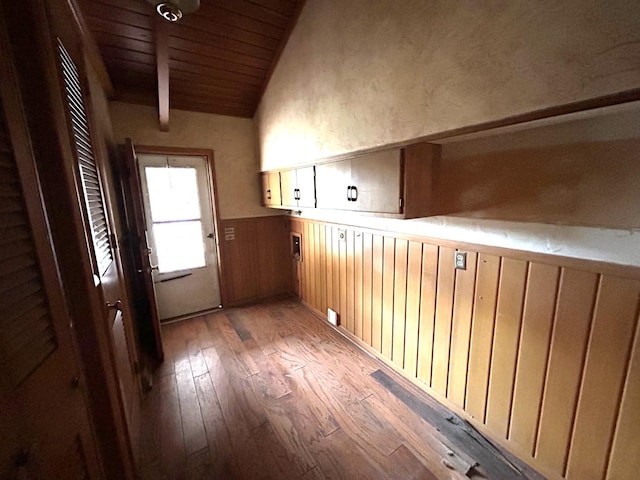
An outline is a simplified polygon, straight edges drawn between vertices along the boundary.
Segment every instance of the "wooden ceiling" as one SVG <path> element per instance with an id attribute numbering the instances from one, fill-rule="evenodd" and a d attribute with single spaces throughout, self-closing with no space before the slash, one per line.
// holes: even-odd
<path id="1" fill-rule="evenodd" d="M 157 14 L 153 5 L 144 0 L 78 0 L 88 29 L 92 32 L 114 87 L 113 99 L 148 105 L 159 105 L 161 122 L 163 113 L 163 98 L 169 102 L 171 108 L 242 117 L 253 117 L 267 83 L 302 8 L 305 0 L 201 0 L 199 11 L 185 15 L 178 23 L 168 23 Z"/>

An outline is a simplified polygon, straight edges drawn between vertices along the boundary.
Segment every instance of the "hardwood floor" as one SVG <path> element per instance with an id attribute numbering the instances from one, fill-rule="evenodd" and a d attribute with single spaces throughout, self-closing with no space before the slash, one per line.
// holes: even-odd
<path id="1" fill-rule="evenodd" d="M 143 401 L 141 479 L 318 479 L 322 478 L 367 479 L 459 479 L 470 478 L 444 464 L 454 457 L 441 433 L 371 374 L 375 372 L 390 381 L 400 378 L 379 361 L 367 355 L 296 302 L 288 300 L 223 311 L 163 327 L 166 360 L 156 373 L 153 388 Z M 434 402 L 425 394 L 418 394 L 421 402 Z M 414 387 L 400 379 L 405 388 Z"/>

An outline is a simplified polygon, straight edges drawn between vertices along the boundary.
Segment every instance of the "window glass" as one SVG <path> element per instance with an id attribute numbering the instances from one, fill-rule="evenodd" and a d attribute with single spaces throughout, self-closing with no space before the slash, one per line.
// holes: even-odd
<path id="1" fill-rule="evenodd" d="M 164 273 L 181 270 L 203 267 L 205 266 L 205 253 L 203 241 L 202 221 L 188 221 L 186 222 L 178 222 L 154 224 L 153 228 L 159 272 Z"/>
<path id="2" fill-rule="evenodd" d="M 145 174 L 147 181 L 151 214 L 153 222 L 192 220 L 200 218 L 200 208 L 196 175 L 196 169 L 189 167 L 185 168 L 165 167 L 145 167 Z"/>

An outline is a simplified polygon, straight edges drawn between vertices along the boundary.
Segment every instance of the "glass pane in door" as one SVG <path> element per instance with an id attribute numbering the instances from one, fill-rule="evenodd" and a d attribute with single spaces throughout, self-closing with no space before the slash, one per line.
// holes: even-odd
<path id="1" fill-rule="evenodd" d="M 158 222 L 199 219 L 201 217 L 196 169 L 189 167 L 145 167 L 145 174 L 147 181 L 152 222 Z"/>
<path id="2" fill-rule="evenodd" d="M 202 221 L 187 221 L 185 222 L 157 223 L 153 224 L 153 233 L 155 240 L 157 260 L 160 273 L 204 267 L 205 265 L 205 253 L 203 241 Z"/>
<path id="3" fill-rule="evenodd" d="M 165 273 L 202 267 L 206 266 L 199 194 L 196 169 L 192 167 L 162 167 L 148 166 L 144 169 L 147 185 L 152 229 L 159 272 Z"/>

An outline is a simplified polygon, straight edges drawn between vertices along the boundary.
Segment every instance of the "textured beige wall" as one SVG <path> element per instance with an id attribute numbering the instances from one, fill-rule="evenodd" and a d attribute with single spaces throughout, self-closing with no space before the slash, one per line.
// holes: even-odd
<path id="1" fill-rule="evenodd" d="M 393 143 L 559 105 L 640 87 L 640 9 L 636 0 L 449 1 L 445 0 L 308 0 L 266 92 L 258 114 L 262 170 L 276 168 L 352 151 Z"/>
<path id="2" fill-rule="evenodd" d="M 111 102 L 110 109 L 115 139 L 121 143 L 127 137 L 133 138 L 133 144 L 213 149 L 216 174 L 217 193 L 221 219 L 239 218 L 272 215 L 281 213 L 260 206 L 260 189 L 258 181 L 258 164 L 256 156 L 256 142 L 254 120 L 175 110 L 170 111 L 170 132 L 159 131 L 156 108 L 119 102 Z"/>
<path id="3" fill-rule="evenodd" d="M 640 219 L 640 105 L 625 104 L 624 108 L 609 108 L 607 114 L 551 125 L 537 126 L 529 125 L 528 129 L 445 143 L 442 148 L 442 156 L 436 183 L 438 204 L 437 211 L 444 215 L 480 219 L 611 228 L 616 229 L 639 229 Z"/>

